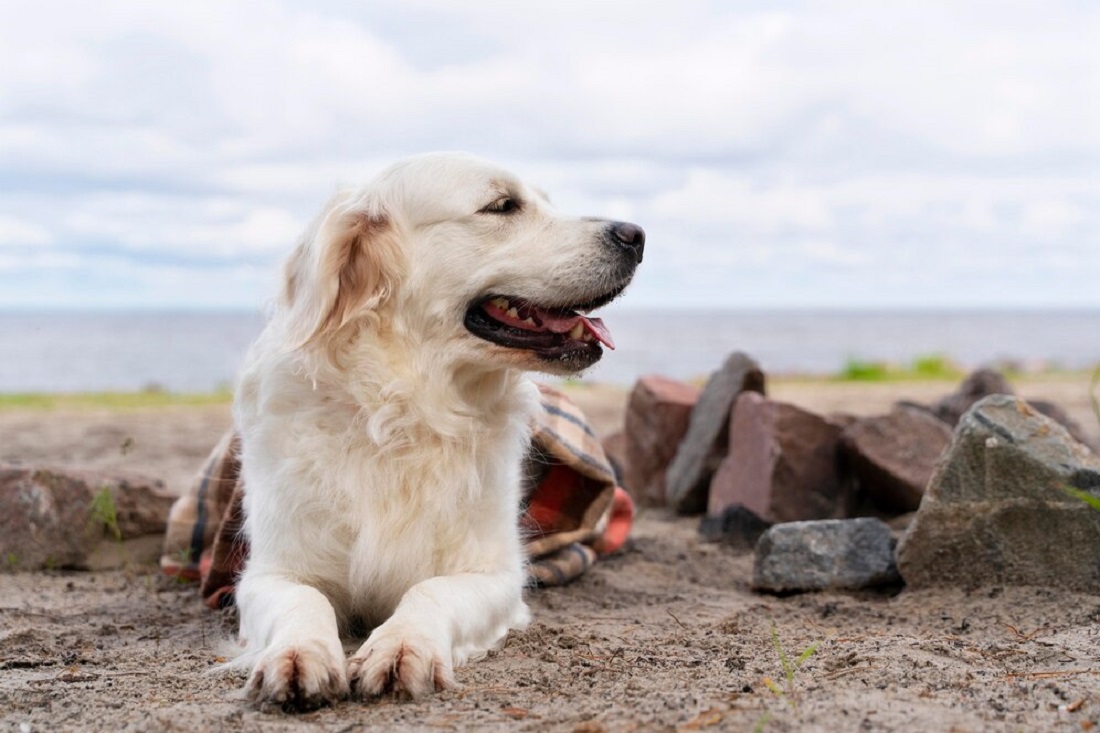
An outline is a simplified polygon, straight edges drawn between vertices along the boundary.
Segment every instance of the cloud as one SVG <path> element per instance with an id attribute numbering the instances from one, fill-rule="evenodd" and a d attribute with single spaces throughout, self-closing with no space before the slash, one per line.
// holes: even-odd
<path id="1" fill-rule="evenodd" d="M 14 215 L 0 214 L 0 251 L 11 248 L 35 248 L 49 244 L 52 240 L 52 234 L 44 227 Z"/>
<path id="2" fill-rule="evenodd" d="M 639 221 L 649 232 L 648 256 L 630 300 L 644 306 L 985 303 L 1100 304 L 1100 290 L 1088 286 L 1086 269 L 1100 267 L 1100 203 L 1094 179 L 1100 157 L 1100 83 L 1089 40 L 1100 34 L 1100 10 L 1083 1 L 1031 4 L 833 2 L 811 5 L 615 2 L 457 3 L 429 0 L 392 4 L 327 0 L 309 5 L 269 2 L 163 4 L 107 0 L 93 5 L 52 2 L 0 6 L 0 251 L 9 278 L 0 306 L 29 294 L 35 302 L 78 304 L 133 303 L 187 303 L 187 286 L 242 277 L 249 285 L 217 293 L 218 302 L 255 306 L 274 285 L 275 263 L 337 183 L 357 183 L 396 157 L 429 149 L 467 149 L 499 160 L 545 187 L 563 210 Z M 99 285 L 72 276 L 77 270 L 96 271 Z"/>

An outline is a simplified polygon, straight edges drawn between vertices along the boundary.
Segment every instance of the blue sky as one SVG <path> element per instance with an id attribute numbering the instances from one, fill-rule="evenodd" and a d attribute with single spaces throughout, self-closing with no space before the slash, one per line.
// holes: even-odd
<path id="1" fill-rule="evenodd" d="M 561 210 L 637 221 L 649 231 L 648 256 L 623 307 L 1100 307 L 1100 5 L 1092 2 L 676 2 L 337 2 L 5 2 L 0 7 L 0 308 L 259 307 L 275 290 L 275 269 L 307 221 L 338 184 L 358 183 L 395 158 L 429 150 L 464 149 L 497 160 L 549 191 Z"/>

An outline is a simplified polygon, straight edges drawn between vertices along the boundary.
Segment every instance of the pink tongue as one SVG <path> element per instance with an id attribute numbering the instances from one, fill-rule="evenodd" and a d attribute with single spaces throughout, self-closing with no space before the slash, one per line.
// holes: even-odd
<path id="1" fill-rule="evenodd" d="M 610 333 L 608 329 L 600 318 L 591 318 L 578 314 L 567 316 L 559 316 L 541 310 L 538 315 L 544 327 L 555 333 L 569 333 L 578 322 L 583 324 L 584 328 L 610 349 L 614 350 L 615 346 Z"/>
<path id="2" fill-rule="evenodd" d="M 615 346 L 609 330 L 600 318 L 589 318 L 582 316 L 580 317 L 588 330 L 602 343 L 612 350 L 614 350 Z"/>

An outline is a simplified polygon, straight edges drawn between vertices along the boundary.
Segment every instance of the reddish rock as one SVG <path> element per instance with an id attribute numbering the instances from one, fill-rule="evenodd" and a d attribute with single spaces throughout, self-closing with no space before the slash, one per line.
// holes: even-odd
<path id="1" fill-rule="evenodd" d="M 699 396 L 699 388 L 658 375 L 647 375 L 637 381 L 629 399 L 625 421 L 625 453 L 624 484 L 640 502 L 652 505 L 665 504 L 665 474 L 667 467 L 687 429 L 689 418 Z"/>
<path id="2" fill-rule="evenodd" d="M 95 564 L 92 556 L 103 556 L 103 544 L 116 545 L 121 542 L 145 536 L 163 534 L 169 510 L 175 497 L 165 491 L 162 483 L 139 478 L 89 472 L 28 467 L 20 465 L 0 464 L 0 567 L 10 570 L 23 570 L 49 568 L 88 568 Z M 97 503 L 96 497 L 104 491 L 109 492 L 110 500 Z"/>
<path id="3" fill-rule="evenodd" d="M 757 363 L 745 353 L 735 352 L 729 356 L 720 369 L 711 375 L 692 413 L 688 430 L 668 469 L 668 502 L 681 514 L 695 514 L 703 512 L 707 506 L 707 493 L 713 476 L 727 452 L 730 411 L 739 394 L 748 391 L 765 394 L 765 376 Z"/>
<path id="4" fill-rule="evenodd" d="M 853 501 L 851 491 L 839 481 L 837 467 L 837 449 L 841 428 L 823 418 L 790 404 L 772 401 L 755 392 L 745 392 L 737 399 L 730 419 L 729 436 L 729 451 L 712 480 L 709 491 L 708 516 L 720 517 L 727 507 L 741 505 L 766 521 L 775 523 L 846 517 Z"/>
<path id="5" fill-rule="evenodd" d="M 899 407 L 887 415 L 859 419 L 845 429 L 841 437 L 841 453 L 847 468 L 857 481 L 859 490 L 877 510 L 890 514 L 910 512 L 917 509 L 938 460 L 951 441 L 952 431 L 946 423 L 930 414 L 919 410 Z"/>

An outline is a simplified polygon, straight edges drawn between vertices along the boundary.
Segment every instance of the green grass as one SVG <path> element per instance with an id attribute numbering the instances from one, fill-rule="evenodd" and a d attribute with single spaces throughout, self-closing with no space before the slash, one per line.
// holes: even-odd
<path id="1" fill-rule="evenodd" d="M 184 406 L 229 405 L 233 395 L 229 390 L 200 393 L 174 393 L 155 390 L 136 392 L 35 393 L 12 393 L 0 394 L 0 411 L 9 410 L 101 409 L 122 410 Z"/>
<path id="2" fill-rule="evenodd" d="M 875 382 L 897 380 L 958 380 L 966 373 L 944 355 L 940 354 L 918 355 L 909 365 L 896 365 L 880 361 L 870 361 L 850 357 L 836 376 L 837 380 L 846 381 Z"/>
<path id="3" fill-rule="evenodd" d="M 1069 495 L 1087 504 L 1093 509 L 1100 511 L 1100 498 L 1084 490 L 1071 486 L 1063 486 L 1062 490 Z"/>
<path id="4" fill-rule="evenodd" d="M 95 494 L 89 509 L 89 523 L 93 528 L 102 530 L 104 534 L 108 535 L 117 542 L 121 543 L 122 535 L 118 520 L 117 510 L 109 487 L 104 487 Z"/>
<path id="5" fill-rule="evenodd" d="M 777 629 L 773 623 L 771 630 L 771 640 L 780 660 L 783 673 L 783 684 L 782 686 L 766 676 L 763 680 L 765 686 L 772 692 L 782 699 L 793 709 L 797 709 L 795 675 L 806 660 L 814 654 L 821 644 L 821 640 L 815 641 L 810 645 L 793 661 L 789 658 L 781 642 Z"/>

